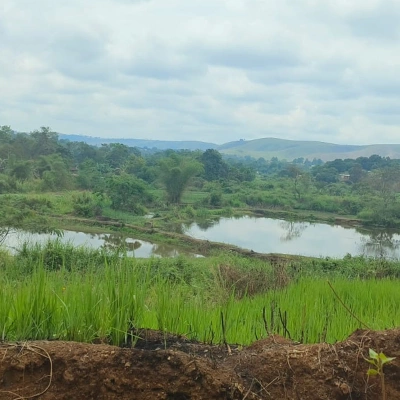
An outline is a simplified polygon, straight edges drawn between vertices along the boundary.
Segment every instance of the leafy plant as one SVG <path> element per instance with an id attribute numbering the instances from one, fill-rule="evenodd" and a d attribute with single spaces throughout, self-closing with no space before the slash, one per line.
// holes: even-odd
<path id="1" fill-rule="evenodd" d="M 380 378 L 382 394 L 382 400 L 387 400 L 385 385 L 385 379 L 383 369 L 385 364 L 389 363 L 395 359 L 395 357 L 388 357 L 382 352 L 378 353 L 373 350 L 370 347 L 369 352 L 369 359 L 366 359 L 367 362 L 373 365 L 374 368 L 369 368 L 367 372 L 367 376 L 373 376 L 378 375 Z"/>
<path id="2" fill-rule="evenodd" d="M 180 157 L 176 155 L 161 160 L 159 167 L 159 171 L 161 180 L 166 189 L 167 199 L 169 203 L 180 203 L 183 193 L 187 187 L 191 179 L 202 172 L 202 165 L 196 160 L 185 157 Z"/>
<path id="3" fill-rule="evenodd" d="M 73 204 L 74 212 L 75 215 L 84 217 L 88 218 L 101 215 L 104 202 L 103 196 L 100 194 L 95 194 L 84 192 L 77 195 L 73 196 L 72 200 Z"/>

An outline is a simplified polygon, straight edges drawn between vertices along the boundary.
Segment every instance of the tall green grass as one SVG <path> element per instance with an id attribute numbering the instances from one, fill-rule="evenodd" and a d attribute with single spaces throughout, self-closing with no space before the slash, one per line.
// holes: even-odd
<path id="1" fill-rule="evenodd" d="M 131 328 L 149 328 L 185 335 L 189 338 L 214 343 L 224 342 L 246 344 L 272 333 L 277 333 L 302 342 L 340 341 L 361 325 L 342 305 L 331 291 L 322 269 L 318 277 L 312 277 L 297 267 L 292 271 L 274 267 L 264 262 L 223 254 L 205 259 L 193 259 L 182 257 L 175 259 L 147 259 L 139 260 L 117 255 L 80 250 L 74 255 L 70 247 L 58 245 L 59 257 L 47 258 L 45 253 L 49 246 L 44 245 L 41 250 L 37 247 L 30 250 L 25 249 L 25 256 L 11 257 L 4 252 L 0 255 L 0 334 L 2 339 L 13 340 L 40 339 L 58 339 L 90 342 L 98 338 L 119 345 L 127 342 Z M 329 273 L 329 278 L 339 297 L 356 316 L 372 329 L 383 329 L 400 325 L 400 284 L 396 278 L 350 278 L 339 269 L 337 274 Z M 369 268 L 367 259 L 364 267 Z"/>

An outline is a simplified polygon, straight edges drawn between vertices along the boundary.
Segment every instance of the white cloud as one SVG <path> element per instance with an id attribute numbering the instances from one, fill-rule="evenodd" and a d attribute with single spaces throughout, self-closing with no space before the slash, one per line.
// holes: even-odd
<path id="1" fill-rule="evenodd" d="M 341 143 L 384 143 L 399 142 L 400 68 L 399 37 L 400 2 L 392 0 L 301 0 L 294 2 L 247 0 L 84 0 L 36 0 L 3 0 L 0 6 L 0 124 L 11 125 L 14 129 L 30 131 L 46 124 L 59 132 L 105 136 L 179 140 L 194 139 L 220 143 L 241 138 L 251 139 L 271 136 L 289 139 L 317 140 Z"/>

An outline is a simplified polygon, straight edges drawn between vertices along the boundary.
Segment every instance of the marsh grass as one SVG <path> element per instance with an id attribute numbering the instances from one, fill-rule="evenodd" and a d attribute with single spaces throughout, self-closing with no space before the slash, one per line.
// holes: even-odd
<path id="1" fill-rule="evenodd" d="M 323 268 L 326 264 L 313 264 L 314 277 L 297 266 L 273 266 L 265 262 L 227 254 L 219 254 L 206 259 L 180 257 L 176 259 L 132 259 L 118 253 L 112 254 L 82 248 L 74 249 L 66 244 L 55 243 L 27 247 L 14 257 L 1 252 L 0 283 L 0 334 L 2 339 L 13 340 L 42 339 L 58 339 L 90 342 L 96 340 L 121 345 L 128 342 L 131 328 L 150 328 L 185 335 L 189 338 L 214 343 L 224 342 L 246 344 L 272 333 L 277 333 L 302 342 L 335 341 L 343 339 L 361 325 L 340 304 L 329 288 Z M 360 280 L 361 265 L 356 267 L 356 260 L 338 260 L 336 267 L 339 272 L 328 271 L 329 279 L 339 296 L 358 318 L 374 329 L 382 329 L 400 325 L 400 295 L 398 279 L 369 277 Z M 363 260 L 364 268 L 370 270 L 377 266 L 374 261 Z M 398 266 L 389 263 L 394 272 Z"/>

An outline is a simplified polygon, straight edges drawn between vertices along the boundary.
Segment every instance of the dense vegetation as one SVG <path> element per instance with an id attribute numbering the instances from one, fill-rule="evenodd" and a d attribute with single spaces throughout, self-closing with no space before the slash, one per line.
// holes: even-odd
<path id="1" fill-rule="evenodd" d="M 60 141 L 58 135 L 49 128 L 43 127 L 30 133 L 17 133 L 7 126 L 1 126 L 0 131 L 0 193 L 3 201 L 0 210 L 3 226 L 21 227 L 25 221 L 28 226 L 47 227 L 44 215 L 55 214 L 53 201 L 35 200 L 25 195 L 37 193 L 55 193 L 76 191 L 73 197 L 71 214 L 89 218 L 121 212 L 127 215 L 144 215 L 150 210 L 157 213 L 168 210 L 175 205 L 190 204 L 188 218 L 193 218 L 205 208 L 246 209 L 261 209 L 312 212 L 314 217 L 319 212 L 361 219 L 365 224 L 395 227 L 400 226 L 400 204 L 398 195 L 400 183 L 400 161 L 375 156 L 326 162 L 298 158 L 290 162 L 274 158 L 270 160 L 232 157 L 226 158 L 213 148 L 203 151 L 178 151 L 168 150 L 159 152 L 129 147 L 118 143 L 110 143 L 97 147 L 81 142 Z"/>
<path id="2" fill-rule="evenodd" d="M 51 338 L 83 341 L 104 340 L 117 345 L 135 341 L 135 328 L 152 328 L 186 335 L 190 338 L 215 343 L 228 342 L 245 344 L 271 333 L 277 333 L 305 342 L 341 340 L 353 330 L 364 324 L 373 329 L 394 327 L 399 321 L 399 262 L 347 256 L 342 260 L 294 258 L 275 263 L 223 253 L 213 254 L 206 258 L 149 259 L 145 260 L 129 258 L 123 252 L 85 249 L 56 241 L 42 245 L 26 243 L 15 252 L 0 248 L 0 333 L 3 340 Z M 293 161 L 224 157 L 214 149 L 203 151 L 148 151 L 114 143 L 95 147 L 82 142 L 61 141 L 56 133 L 45 127 L 28 134 L 14 132 L 5 125 L 0 130 L 0 216 L 1 220 L 0 241 L 13 229 L 56 231 L 79 221 L 118 222 L 118 230 L 128 225 L 139 227 L 166 238 L 174 223 L 250 211 L 301 214 L 310 218 L 358 218 L 368 224 L 399 227 L 400 223 L 399 187 L 400 183 L 400 161 L 375 156 L 329 162 L 299 158 Z M 151 220 L 142 217 L 149 212 L 154 216 Z M 327 278 L 331 283 L 335 293 L 328 287 Z"/>

